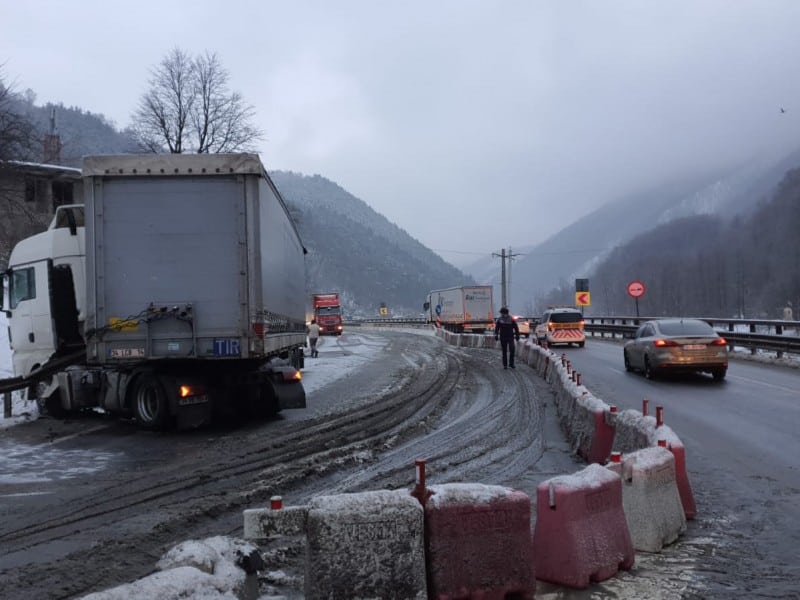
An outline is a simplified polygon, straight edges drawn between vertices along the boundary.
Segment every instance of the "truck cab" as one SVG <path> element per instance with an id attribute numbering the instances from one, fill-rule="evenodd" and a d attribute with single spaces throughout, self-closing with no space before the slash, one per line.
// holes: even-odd
<path id="1" fill-rule="evenodd" d="M 84 213 L 82 205 L 65 205 L 58 208 L 47 230 L 19 242 L 11 252 L 8 269 L 3 274 L 3 287 L 8 293 L 2 304 L 8 318 L 14 375 L 26 376 L 53 357 L 83 347 L 82 331 L 85 318 L 85 306 Z"/>
<path id="2" fill-rule="evenodd" d="M 343 330 L 343 323 L 340 303 L 339 298 L 337 293 L 330 293 L 326 294 L 315 294 L 313 297 L 313 305 L 314 317 L 322 335 L 341 335 Z"/>

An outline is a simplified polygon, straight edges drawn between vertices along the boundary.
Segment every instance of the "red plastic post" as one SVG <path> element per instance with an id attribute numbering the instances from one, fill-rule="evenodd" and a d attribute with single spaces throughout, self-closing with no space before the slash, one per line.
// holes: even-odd
<path id="1" fill-rule="evenodd" d="M 582 383 L 580 382 L 582 381 L 581 374 L 579 373 L 577 373 L 576 382 L 579 387 Z"/>
<path id="2" fill-rule="evenodd" d="M 615 405 L 610 405 L 609 410 L 612 413 L 617 413 L 617 406 Z"/>
<path id="3" fill-rule="evenodd" d="M 658 447 L 667 447 L 667 443 L 665 439 L 658 439 L 658 443 L 657 441 Z"/>
<path id="4" fill-rule="evenodd" d="M 618 451 L 613 451 L 611 454 L 611 462 L 614 463 L 621 463 L 622 461 L 622 453 Z"/>
<path id="5" fill-rule="evenodd" d="M 643 399 L 642 414 L 644 416 L 648 416 L 648 415 L 649 409 L 648 411 L 649 404 L 649 400 L 647 399 Z"/>
<path id="6" fill-rule="evenodd" d="M 282 498 L 283 497 L 275 495 L 277 496 L 272 496 L 270 499 L 270 508 L 273 510 L 281 510 L 283 507 L 282 502 Z"/>
<path id="7" fill-rule="evenodd" d="M 657 404 L 656 409 L 656 426 L 660 428 L 663 424 L 663 406 Z"/>
<path id="8" fill-rule="evenodd" d="M 412 496 L 417 498 L 424 508 L 427 501 L 434 493 L 426 488 L 426 461 L 421 459 L 415 460 L 416 472 L 416 483 L 414 488 L 411 493 Z"/>
<path id="9" fill-rule="evenodd" d="M 561 356 L 562 366 L 566 366 L 567 363 L 566 358 L 566 354 L 564 353 L 563 352 Z"/>

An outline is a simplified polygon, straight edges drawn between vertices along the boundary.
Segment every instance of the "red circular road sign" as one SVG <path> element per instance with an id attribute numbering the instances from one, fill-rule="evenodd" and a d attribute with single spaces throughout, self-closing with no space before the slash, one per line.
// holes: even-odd
<path id="1" fill-rule="evenodd" d="M 628 284 L 627 288 L 627 292 L 631 297 L 637 298 L 643 296 L 645 292 L 645 287 L 643 283 L 639 281 L 633 281 Z"/>

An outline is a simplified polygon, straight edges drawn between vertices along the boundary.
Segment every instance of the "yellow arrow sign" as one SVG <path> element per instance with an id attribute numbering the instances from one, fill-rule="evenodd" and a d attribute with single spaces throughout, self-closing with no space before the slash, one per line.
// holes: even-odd
<path id="1" fill-rule="evenodd" d="M 590 292 L 575 292 L 575 302 L 576 306 L 591 306 L 590 296 Z"/>

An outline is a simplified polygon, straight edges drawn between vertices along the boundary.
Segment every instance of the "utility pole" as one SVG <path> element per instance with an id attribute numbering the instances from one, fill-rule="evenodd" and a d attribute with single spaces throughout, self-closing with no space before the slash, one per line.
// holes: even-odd
<path id="1" fill-rule="evenodd" d="M 510 287 L 511 273 L 511 261 L 520 254 L 513 254 L 510 247 L 507 254 L 505 249 L 501 249 L 501 254 L 493 253 L 492 257 L 501 257 L 501 298 L 502 306 L 507 307 L 509 306 L 508 302 L 509 298 L 508 289 Z M 506 260 L 508 260 L 508 272 L 506 268 Z"/>
<path id="2" fill-rule="evenodd" d="M 503 307 L 507 306 L 506 281 L 506 256 L 505 249 L 501 249 L 501 253 L 499 254 L 493 253 L 492 257 L 501 257 L 501 302 Z"/>

